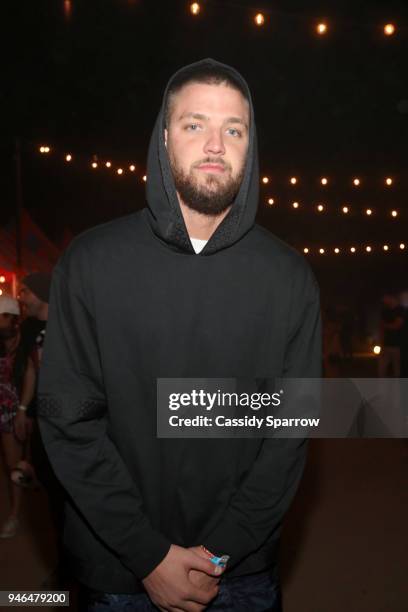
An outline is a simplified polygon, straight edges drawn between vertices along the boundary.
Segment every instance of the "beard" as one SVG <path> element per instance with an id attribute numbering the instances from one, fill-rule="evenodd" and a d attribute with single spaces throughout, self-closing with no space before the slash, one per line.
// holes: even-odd
<path id="1" fill-rule="evenodd" d="M 244 171 L 244 165 L 236 177 L 229 176 L 227 180 L 223 180 L 220 176 L 210 173 L 206 175 L 204 183 L 200 183 L 193 174 L 193 168 L 206 163 L 224 164 L 225 172 L 231 172 L 231 167 L 218 159 L 204 159 L 192 165 L 190 173 L 186 174 L 177 164 L 176 160 L 170 155 L 169 158 L 176 189 L 183 203 L 191 209 L 199 213 L 209 216 L 216 216 L 227 210 L 232 204 L 238 192 L 242 182 Z"/>

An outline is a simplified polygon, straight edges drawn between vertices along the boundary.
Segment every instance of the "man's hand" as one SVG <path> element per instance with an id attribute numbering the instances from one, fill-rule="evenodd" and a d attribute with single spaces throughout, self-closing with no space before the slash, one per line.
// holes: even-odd
<path id="1" fill-rule="evenodd" d="M 215 577 L 201 571 L 194 569 L 190 570 L 189 574 L 189 578 L 192 583 L 198 587 L 207 590 L 209 590 L 218 585 L 221 575 L 225 568 L 221 568 L 222 572 Z M 208 556 L 205 551 L 199 546 L 189 548 L 189 549 L 204 559 L 208 559 Z"/>
<path id="2" fill-rule="evenodd" d="M 32 419 L 26 415 L 25 411 L 19 409 L 14 419 L 14 431 L 17 438 L 20 442 L 24 442 L 28 438 L 30 437 L 32 430 Z"/>
<path id="3" fill-rule="evenodd" d="M 171 611 L 201 612 L 218 593 L 218 587 L 214 579 L 222 573 L 222 568 L 217 567 L 208 560 L 192 550 L 175 545 L 171 545 L 169 552 L 163 560 L 142 582 L 151 600 L 160 610 Z M 205 574 L 208 577 L 212 577 L 213 582 L 206 589 L 196 585 L 188 578 L 192 570 Z"/>

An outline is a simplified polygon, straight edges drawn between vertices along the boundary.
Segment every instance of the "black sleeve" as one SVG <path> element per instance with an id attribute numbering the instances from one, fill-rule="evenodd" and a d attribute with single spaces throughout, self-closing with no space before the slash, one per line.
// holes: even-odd
<path id="1" fill-rule="evenodd" d="M 283 518 L 293 499 L 302 475 L 306 458 L 307 440 L 303 438 L 269 438 L 264 440 L 259 454 L 252 468 L 233 498 L 223 518 L 203 543 L 210 550 L 231 556 L 230 565 L 235 565 L 264 544 L 268 538 L 280 530 Z M 321 336 L 320 309 L 318 288 L 308 268 L 306 276 L 294 282 L 283 376 L 287 378 L 319 378 L 321 374 Z"/>
<path id="2" fill-rule="evenodd" d="M 75 281 L 58 265 L 53 276 L 48 323 L 39 380 L 38 419 L 45 447 L 57 476 L 91 527 L 101 539 L 139 579 L 149 574 L 166 555 L 171 543 L 161 534 L 154 530 L 144 512 L 142 498 L 136 482 L 132 478 L 115 445 L 107 434 L 107 409 L 97 341 L 88 286 L 83 282 L 83 289 L 76 275 Z"/>

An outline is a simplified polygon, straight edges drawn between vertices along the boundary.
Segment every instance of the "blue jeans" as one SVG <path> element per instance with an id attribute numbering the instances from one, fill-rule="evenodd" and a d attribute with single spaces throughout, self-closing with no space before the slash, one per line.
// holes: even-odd
<path id="1" fill-rule="evenodd" d="M 226 577 L 221 580 L 219 593 L 206 609 L 213 612 L 282 612 L 281 594 L 278 580 L 272 577 L 269 571 L 250 575 L 230 578 Z M 112 594 L 93 591 L 88 591 L 86 612 L 154 612 L 158 610 L 145 593 L 129 594 Z"/>

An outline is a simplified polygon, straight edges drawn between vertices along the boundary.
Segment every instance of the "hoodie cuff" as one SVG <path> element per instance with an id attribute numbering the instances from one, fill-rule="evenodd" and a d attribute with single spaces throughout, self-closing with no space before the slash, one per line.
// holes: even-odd
<path id="1" fill-rule="evenodd" d="M 214 554 L 220 556 L 225 554 L 230 556 L 228 563 L 229 569 L 237 564 L 241 561 L 248 555 L 255 550 L 256 546 L 251 537 L 242 526 L 229 521 L 228 523 L 221 521 L 213 531 L 203 540 L 202 545 Z"/>
<path id="2" fill-rule="evenodd" d="M 132 556 L 128 555 L 127 558 L 122 556 L 122 562 L 141 580 L 150 574 L 164 559 L 170 550 L 171 544 L 165 537 L 152 529 L 146 529 L 141 535 L 136 538 L 132 547 Z"/>

